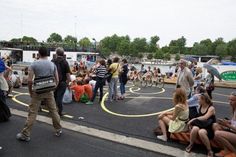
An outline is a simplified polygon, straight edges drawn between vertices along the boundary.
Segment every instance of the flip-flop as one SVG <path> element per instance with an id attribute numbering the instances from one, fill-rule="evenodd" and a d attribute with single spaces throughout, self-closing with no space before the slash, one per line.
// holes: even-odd
<path id="1" fill-rule="evenodd" d="M 186 152 L 189 153 L 190 153 L 194 145 L 195 144 L 189 144 L 185 149 Z"/>

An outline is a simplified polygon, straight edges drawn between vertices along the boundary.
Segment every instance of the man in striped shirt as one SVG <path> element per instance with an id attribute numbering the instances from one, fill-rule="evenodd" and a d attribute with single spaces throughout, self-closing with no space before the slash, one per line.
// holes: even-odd
<path id="1" fill-rule="evenodd" d="M 102 59 L 102 61 L 101 59 L 99 63 L 101 64 L 95 69 L 96 77 L 96 82 L 95 87 L 93 93 L 93 95 L 90 101 L 85 104 L 90 105 L 92 105 L 97 93 L 97 90 L 100 89 L 100 95 L 99 102 L 103 101 L 102 100 L 103 94 L 103 88 L 105 79 L 104 79 L 106 72 L 107 74 L 106 66 L 105 66 L 106 64 L 104 59 Z"/>

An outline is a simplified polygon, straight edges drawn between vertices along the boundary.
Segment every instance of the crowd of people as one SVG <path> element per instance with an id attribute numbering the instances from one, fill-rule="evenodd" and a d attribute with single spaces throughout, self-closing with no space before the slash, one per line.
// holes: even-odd
<path id="1" fill-rule="evenodd" d="M 0 65 L 0 96 L 1 105 L 0 116 L 0 121 L 7 121 L 11 115 L 10 111 L 6 103 L 6 96 L 10 95 L 13 88 L 18 88 L 23 85 L 27 85 L 31 99 L 28 117 L 22 130 L 16 136 L 17 140 L 30 141 L 30 136 L 32 127 L 38 113 L 39 109 L 45 102 L 51 115 L 56 136 L 62 135 L 62 128 L 60 124 L 60 117 L 64 115 L 63 108 L 64 99 L 71 101 L 86 103 L 88 105 L 95 104 L 99 89 L 99 95 L 98 102 L 102 102 L 104 91 L 104 85 L 108 85 L 108 96 L 107 103 L 125 99 L 127 81 L 137 79 L 140 75 L 146 79 L 161 77 L 161 70 L 157 67 L 145 69 L 143 64 L 140 70 L 129 68 L 127 60 L 114 57 L 113 60 L 109 59 L 107 61 L 103 59 L 97 60 L 93 67 L 92 66 L 89 70 L 83 62 L 77 63 L 71 68 L 66 61 L 63 48 L 56 48 L 56 56 L 51 62 L 47 57 L 47 50 L 44 46 L 39 49 L 39 59 L 35 61 L 28 67 L 22 70 L 22 77 L 21 79 L 16 71 L 12 71 L 11 66 L 8 60 L 1 60 Z M 217 156 L 225 156 L 231 153 L 236 153 L 235 147 L 236 143 L 236 93 L 232 93 L 229 98 L 229 102 L 232 108 L 233 115 L 231 119 L 216 119 L 216 111 L 212 102 L 212 92 L 214 89 L 214 75 L 209 71 L 205 79 L 203 78 L 202 69 L 193 63 L 188 65 L 186 60 L 181 59 L 178 64 L 178 71 L 174 72 L 168 72 L 168 78 L 177 76 L 176 87 L 173 96 L 174 111 L 162 112 L 158 117 L 158 124 L 160 131 L 156 138 L 167 142 L 169 133 L 173 133 L 190 131 L 190 142 L 185 151 L 190 153 L 198 136 L 201 139 L 207 150 L 207 157 L 213 157 L 214 155 L 209 140 L 214 139 L 219 142 L 223 150 L 215 154 Z M 51 85 L 47 90 L 42 89 L 40 93 L 34 88 L 34 79 L 47 79 L 53 77 L 55 86 Z M 117 88 L 119 82 L 120 88 L 120 93 Z"/>
<path id="2" fill-rule="evenodd" d="M 192 149 L 198 137 L 200 138 L 207 150 L 207 157 L 213 157 L 214 155 L 210 144 L 210 140 L 214 139 L 221 147 L 223 150 L 215 154 L 215 156 L 220 157 L 224 156 L 228 157 L 232 156 L 236 156 L 236 148 L 235 150 L 236 142 L 236 129 L 235 125 L 236 117 L 236 93 L 234 92 L 230 94 L 229 99 L 229 103 L 232 108 L 232 115 L 233 115 L 231 119 L 217 119 L 216 114 L 216 110 L 213 104 L 212 99 L 212 91 L 215 89 L 210 86 L 214 86 L 214 76 L 208 69 L 208 74 L 203 84 L 201 80 L 202 70 L 198 67 L 196 67 L 195 73 L 192 73 L 192 69 L 187 66 L 187 62 L 181 59 L 179 62 L 179 71 L 177 77 L 176 90 L 174 91 L 173 98 L 174 109 L 175 110 L 161 113 L 158 117 L 158 124 L 160 129 L 155 129 L 157 135 L 157 139 L 164 141 L 167 141 L 169 133 L 174 133 L 190 131 L 190 142 L 185 151 L 189 153 Z"/>

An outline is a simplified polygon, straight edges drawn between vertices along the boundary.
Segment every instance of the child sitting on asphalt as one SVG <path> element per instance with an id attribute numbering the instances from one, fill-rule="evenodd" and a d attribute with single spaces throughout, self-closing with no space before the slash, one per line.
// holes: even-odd
<path id="1" fill-rule="evenodd" d="M 85 93 L 89 98 L 90 99 L 91 99 L 93 95 L 93 91 L 92 87 L 89 83 L 89 79 L 85 79 L 84 82 L 86 84 L 83 85 Z"/>
<path id="2" fill-rule="evenodd" d="M 85 92 L 84 87 L 82 83 L 82 81 L 76 81 L 78 82 L 74 81 L 73 81 L 71 86 L 70 89 L 72 89 L 74 91 L 73 94 L 75 101 L 79 102 L 81 97 Z"/>

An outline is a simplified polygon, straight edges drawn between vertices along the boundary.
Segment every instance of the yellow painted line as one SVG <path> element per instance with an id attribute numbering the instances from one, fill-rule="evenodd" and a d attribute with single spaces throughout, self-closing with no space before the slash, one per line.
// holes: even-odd
<path id="1" fill-rule="evenodd" d="M 14 95 L 12 98 L 12 100 L 19 104 L 24 105 L 22 106 L 27 106 L 28 108 L 29 105 L 16 99 L 16 97 L 23 95 L 29 95 L 29 93 L 21 93 Z"/>
<path id="2" fill-rule="evenodd" d="M 15 95 L 14 95 L 12 99 L 14 101 L 17 103 L 22 105 L 28 107 L 29 105 L 16 99 L 18 96 L 25 95 L 29 95 L 29 93 L 22 93 L 14 91 L 14 93 L 19 93 Z M 72 118 L 70 119 L 74 118 L 74 116 L 68 115 L 63 115 L 63 117 Z M 49 113 L 49 111 L 44 109 L 41 110 L 44 112 Z"/>
<path id="3" fill-rule="evenodd" d="M 113 112 L 106 108 L 105 103 L 104 103 L 106 98 L 108 95 L 108 93 L 106 93 L 103 97 L 101 104 L 102 109 L 106 112 L 113 115 L 122 117 L 133 118 L 147 117 L 151 116 L 155 116 L 161 114 L 163 112 L 170 111 L 174 109 L 174 108 L 169 109 L 162 111 L 154 113 L 147 114 L 131 115 L 122 114 Z"/>
<path id="4" fill-rule="evenodd" d="M 128 89 L 130 90 L 130 92 L 134 94 L 140 94 L 149 95 L 153 95 L 163 93 L 165 92 L 165 90 L 163 87 L 162 90 L 159 92 L 155 92 L 147 93 L 143 93 L 137 92 L 133 90 L 133 87 L 132 87 Z"/>

